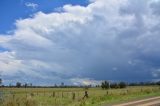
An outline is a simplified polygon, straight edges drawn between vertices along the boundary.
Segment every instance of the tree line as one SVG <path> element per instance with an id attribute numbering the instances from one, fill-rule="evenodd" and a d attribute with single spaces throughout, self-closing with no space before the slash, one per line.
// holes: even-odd
<path id="1" fill-rule="evenodd" d="M 101 88 L 103 89 L 116 88 L 126 88 L 127 86 L 128 85 L 124 82 L 115 83 L 111 83 L 108 81 L 103 81 L 101 84 Z"/>
<path id="2" fill-rule="evenodd" d="M 101 87 L 103 89 L 116 88 L 114 89 L 119 88 L 126 88 L 128 86 L 146 86 L 155 85 L 159 85 L 160 87 L 160 81 L 154 82 L 139 82 L 135 83 L 134 81 L 134 83 L 118 82 L 111 83 L 108 81 L 101 81 L 103 82 L 99 85 L 94 86 L 90 85 L 86 85 L 88 86 L 84 85 L 75 86 L 73 85 L 64 85 L 63 81 L 60 85 L 56 85 L 56 84 L 53 86 L 36 86 L 31 83 L 24 83 L 24 84 L 20 82 L 18 82 L 14 85 L 8 84 L 10 85 L 6 86 L 2 85 L 2 78 L 0 78 L 0 87 L 9 87 L 24 88 L 43 88 L 41 87 L 46 88 L 85 88 L 85 89 L 93 87 Z"/>
<path id="3" fill-rule="evenodd" d="M 119 88 L 126 88 L 128 86 L 149 86 L 153 85 L 151 86 L 155 85 L 159 85 L 160 87 L 160 81 L 154 82 L 139 82 L 135 83 L 137 82 L 132 83 L 134 82 L 130 83 L 122 82 L 117 82 L 111 83 L 108 81 L 104 81 L 100 84 L 102 85 L 98 85 L 95 87 L 101 87 L 103 89 L 116 88 L 114 89 Z"/>

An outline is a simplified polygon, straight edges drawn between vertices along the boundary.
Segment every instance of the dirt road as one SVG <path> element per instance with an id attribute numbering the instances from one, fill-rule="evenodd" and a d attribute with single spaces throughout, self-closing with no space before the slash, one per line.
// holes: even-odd
<path id="1" fill-rule="evenodd" d="M 126 103 L 125 103 L 114 105 L 111 106 L 160 106 L 160 96 L 158 97 L 154 97 L 146 99 L 134 101 Z"/>

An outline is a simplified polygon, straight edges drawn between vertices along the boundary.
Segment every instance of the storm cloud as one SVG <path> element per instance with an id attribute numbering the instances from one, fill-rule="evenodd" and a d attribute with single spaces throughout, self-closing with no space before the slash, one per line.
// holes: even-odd
<path id="1" fill-rule="evenodd" d="M 91 0 L 87 7 L 67 5 L 61 7 L 61 11 L 49 13 L 38 12 L 31 17 L 24 19 L 18 20 L 15 22 L 16 28 L 11 35 L 0 35 L 0 42 L 1 48 L 5 48 L 5 50 L 0 52 L 0 71 L 4 79 L 5 83 L 9 83 L 10 81 L 15 82 L 19 80 L 25 82 L 29 82 L 41 84 L 51 84 L 63 82 L 70 84 L 75 84 L 80 83 L 84 84 L 91 82 L 95 82 L 103 80 L 128 81 L 136 81 L 155 80 L 160 79 L 160 47 L 159 49 L 160 41 L 160 0 Z"/>

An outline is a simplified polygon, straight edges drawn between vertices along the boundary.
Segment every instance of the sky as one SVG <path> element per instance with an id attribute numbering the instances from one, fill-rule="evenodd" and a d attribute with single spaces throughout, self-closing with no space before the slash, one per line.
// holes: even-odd
<path id="1" fill-rule="evenodd" d="M 1 0 L 0 5 L 0 73 L 3 80 L 3 84 L 13 84 L 18 81 L 24 83 L 32 83 L 35 85 L 49 85 L 60 84 L 61 82 L 72 85 L 80 85 L 99 84 L 102 80 L 117 81 L 135 82 L 140 81 L 160 81 L 160 47 L 159 49 L 160 41 L 160 0 L 81 0 Z"/>
<path id="2" fill-rule="evenodd" d="M 15 21 L 19 19 L 23 19 L 27 18 L 31 16 L 37 12 L 41 11 L 45 13 L 50 13 L 56 11 L 56 8 L 61 7 L 66 4 L 77 5 L 85 6 L 89 3 L 88 2 L 87 0 L 1 0 L 0 3 L 0 14 L 1 12 L 0 19 L 0 24 L 1 22 L 0 29 L 0 33 L 6 33 L 10 32 L 15 29 Z"/>

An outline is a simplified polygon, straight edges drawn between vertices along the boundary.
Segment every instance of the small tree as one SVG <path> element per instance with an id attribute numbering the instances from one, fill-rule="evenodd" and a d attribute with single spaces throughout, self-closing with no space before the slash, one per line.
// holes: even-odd
<path id="1" fill-rule="evenodd" d="M 12 86 L 11 82 L 9 85 L 10 89 Z"/>
<path id="2" fill-rule="evenodd" d="M 120 82 L 119 85 L 120 88 L 126 88 L 127 84 L 124 82 Z"/>
<path id="3" fill-rule="evenodd" d="M 104 81 L 104 83 L 103 81 L 101 85 L 102 89 L 109 89 L 109 82 L 107 81 Z"/>
<path id="4" fill-rule="evenodd" d="M 105 89 L 109 89 L 110 86 L 108 81 L 105 81 L 104 83 L 105 85 Z"/>
<path id="5" fill-rule="evenodd" d="M 21 83 L 19 82 L 17 82 L 16 85 L 16 87 L 20 88 L 21 87 Z"/>
<path id="6" fill-rule="evenodd" d="M 119 85 L 117 83 L 114 83 L 110 84 L 111 89 L 112 88 L 116 88 L 114 89 L 119 88 Z"/>
<path id="7" fill-rule="evenodd" d="M 2 83 L 2 79 L 0 77 L 0 86 Z"/>
<path id="8" fill-rule="evenodd" d="M 104 89 L 105 87 L 104 82 L 101 83 L 101 88 Z"/>
<path id="9" fill-rule="evenodd" d="M 61 87 L 64 87 L 64 82 L 62 82 L 61 85 Z"/>
<path id="10" fill-rule="evenodd" d="M 30 83 L 30 87 L 32 87 L 32 83 Z"/>
<path id="11" fill-rule="evenodd" d="M 160 81 L 159 81 L 155 84 L 160 85 Z"/>
<path id="12" fill-rule="evenodd" d="M 25 82 L 24 87 L 27 88 L 28 86 L 27 82 L 26 84 Z"/>
<path id="13" fill-rule="evenodd" d="M 0 77 L 0 87 L 2 83 L 2 79 Z"/>

